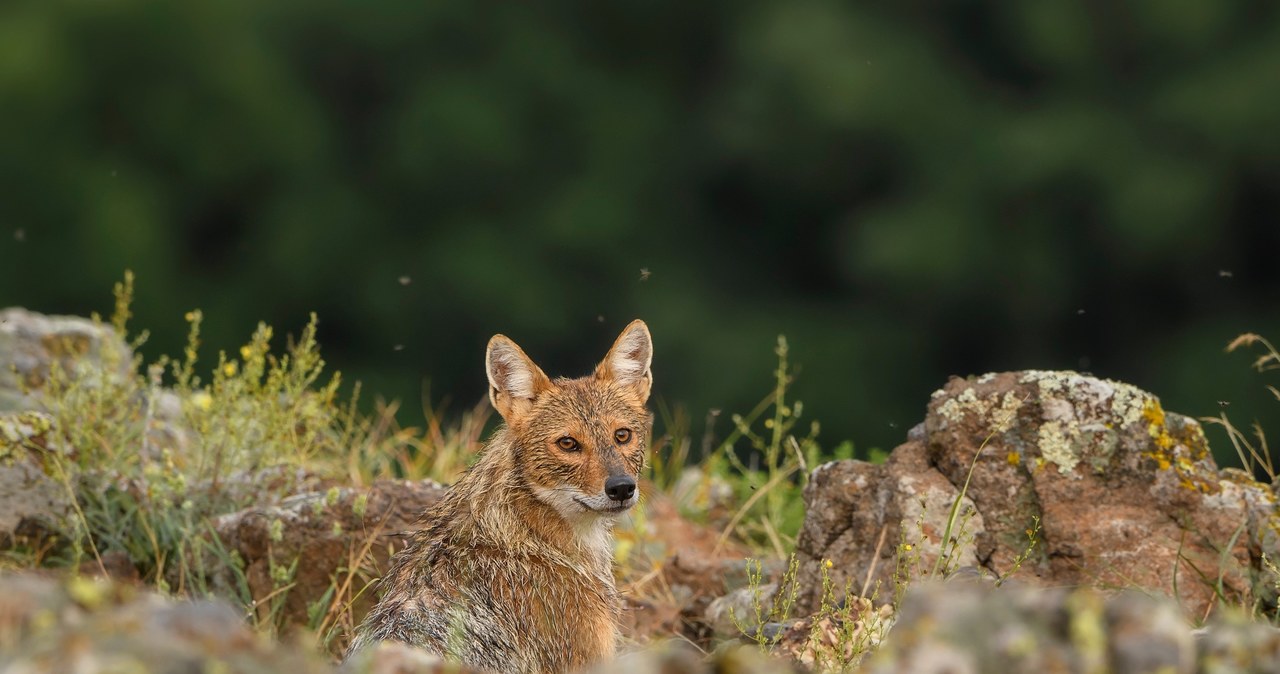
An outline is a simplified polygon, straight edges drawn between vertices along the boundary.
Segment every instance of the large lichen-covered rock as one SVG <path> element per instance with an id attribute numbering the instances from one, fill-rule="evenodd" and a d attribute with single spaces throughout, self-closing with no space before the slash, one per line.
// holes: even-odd
<path id="1" fill-rule="evenodd" d="M 131 349 L 115 331 L 112 326 L 81 317 L 44 315 L 21 308 L 13 307 L 0 310 L 0 411 L 40 409 L 40 397 L 55 365 L 66 375 L 73 378 L 91 373 L 102 373 L 123 378 L 129 374 L 133 365 Z"/>
<path id="2" fill-rule="evenodd" d="M 798 544 L 801 587 L 814 587 L 820 580 L 824 560 L 832 560 L 832 581 L 861 586 L 868 574 L 883 584 L 890 582 L 899 551 L 894 544 L 876 547 L 881 529 L 891 537 L 924 540 L 918 551 L 926 569 L 937 552 L 939 524 L 964 483 L 974 512 L 958 541 L 974 547 L 960 549 L 951 562 L 959 566 L 975 564 L 997 575 L 1009 574 L 1024 556 L 1019 575 L 1049 584 L 1146 589 L 1176 596 L 1193 615 L 1204 616 L 1222 595 L 1232 602 L 1248 602 L 1255 594 L 1261 553 L 1275 551 L 1273 491 L 1237 471 L 1217 469 L 1197 421 L 1164 411 L 1156 397 L 1133 386 L 1070 372 L 1024 371 L 953 380 L 932 396 L 925 420 L 881 467 L 850 460 L 815 469 L 805 495 L 808 511 Z M 922 516 L 903 507 L 910 502 L 924 503 L 923 536 L 915 522 Z M 1028 558 L 1028 533 L 1039 521 L 1039 541 Z M 817 599 L 812 592 L 801 598 L 801 607 L 811 609 Z"/>
<path id="3" fill-rule="evenodd" d="M 41 539 L 61 526 L 71 511 L 71 500 L 66 486 L 61 482 L 55 465 L 56 453 L 64 452 L 53 433 L 52 420 L 48 415 L 36 412 L 0 413 L 0 550 L 16 546 L 37 547 Z"/>

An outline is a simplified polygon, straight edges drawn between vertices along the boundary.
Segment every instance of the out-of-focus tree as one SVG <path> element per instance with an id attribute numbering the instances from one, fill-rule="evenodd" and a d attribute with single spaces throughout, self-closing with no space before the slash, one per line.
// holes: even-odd
<path id="1" fill-rule="evenodd" d="M 1231 399 L 1241 415 L 1280 419 L 1242 358 L 1224 358 L 1220 347 L 1244 329 L 1280 335 L 1280 132 L 1280 10 L 1248 0 L 1105 3 L 733 1 L 580 3 L 402 2 L 69 0 L 0 5 L 0 303 L 78 313 L 103 308 L 110 284 L 127 266 L 139 273 L 138 321 L 156 330 L 153 350 L 177 352 L 186 308 L 205 309 L 208 343 L 232 350 L 262 318 L 287 331 L 318 310 L 329 360 L 374 391 L 416 403 L 422 379 L 460 404 L 481 398 L 483 341 L 496 330 L 510 334 L 553 372 L 585 372 L 625 320 L 643 315 L 655 333 L 659 395 L 692 406 L 743 409 L 767 390 L 774 334 L 786 332 L 802 369 L 797 391 L 829 439 L 888 446 L 899 440 L 945 375 L 1027 367 L 1073 367 L 1131 381 L 1164 395 L 1167 408 L 1200 416 Z"/>

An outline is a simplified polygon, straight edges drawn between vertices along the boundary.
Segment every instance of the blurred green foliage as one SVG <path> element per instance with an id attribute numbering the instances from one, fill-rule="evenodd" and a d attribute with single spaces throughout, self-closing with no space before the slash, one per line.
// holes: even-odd
<path id="1" fill-rule="evenodd" d="M 1280 7 L 1247 0 L 836 3 L 811 0 L 569 3 L 334 1 L 21 0 L 0 4 L 0 301 L 54 313 L 103 310 L 110 285 L 129 267 L 138 272 L 137 324 L 154 328 L 153 350 L 180 353 L 186 310 L 200 306 L 208 318 L 205 344 L 234 351 L 260 319 L 297 332 L 314 309 L 329 363 L 374 392 L 415 403 L 427 378 L 433 396 L 467 406 L 484 395 L 482 352 L 490 333 L 508 333 L 551 373 L 578 374 L 591 367 L 626 320 L 644 316 L 656 337 L 657 395 L 692 407 L 746 410 L 769 388 L 775 335 L 788 334 L 807 416 L 822 420 L 824 445 L 849 437 L 862 449 L 896 445 L 947 375 L 1026 367 L 1083 369 L 1155 390 L 1171 411 L 1210 416 L 1226 401 L 1238 424 L 1257 417 L 1280 429 L 1280 415 L 1244 355 L 1223 356 L 1225 342 L 1246 329 L 1280 338 L 1280 132 Z"/>

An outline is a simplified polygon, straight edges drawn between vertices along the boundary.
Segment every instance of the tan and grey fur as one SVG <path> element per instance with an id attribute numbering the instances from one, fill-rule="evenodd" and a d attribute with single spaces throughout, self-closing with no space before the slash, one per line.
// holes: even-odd
<path id="1" fill-rule="evenodd" d="M 490 340 L 486 356 L 491 401 L 505 422 L 493 435 L 477 464 L 424 517 L 430 526 L 412 535 L 406 548 L 393 558 L 380 586 L 384 596 L 365 621 L 351 647 L 349 655 L 376 641 L 393 640 L 417 646 L 470 666 L 494 671 L 548 674 L 573 671 L 614 655 L 620 604 L 612 573 L 611 525 L 638 500 L 637 478 L 644 464 L 652 417 L 645 406 L 651 387 L 651 339 L 646 325 L 638 319 L 627 326 L 593 374 L 580 378 L 550 380 L 511 339 L 498 334 Z"/>

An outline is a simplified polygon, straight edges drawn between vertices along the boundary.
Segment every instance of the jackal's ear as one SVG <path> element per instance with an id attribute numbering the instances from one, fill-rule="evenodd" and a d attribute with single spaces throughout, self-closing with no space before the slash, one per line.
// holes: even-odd
<path id="1" fill-rule="evenodd" d="M 512 415 L 526 412 L 536 396 L 551 386 L 550 380 L 536 364 L 512 341 L 500 333 L 492 337 L 488 344 L 486 355 L 486 371 L 489 383 L 489 397 L 494 407 L 505 420 L 512 421 Z"/>
<path id="2" fill-rule="evenodd" d="M 652 349 L 651 336 L 645 323 L 638 319 L 628 325 L 619 336 L 604 359 L 596 368 L 595 376 L 602 379 L 611 379 L 616 382 L 634 388 L 639 394 L 642 401 L 647 401 L 651 388 L 653 379 L 651 371 Z"/>

